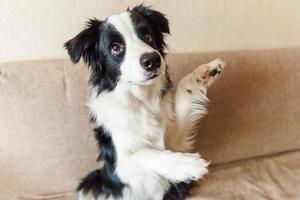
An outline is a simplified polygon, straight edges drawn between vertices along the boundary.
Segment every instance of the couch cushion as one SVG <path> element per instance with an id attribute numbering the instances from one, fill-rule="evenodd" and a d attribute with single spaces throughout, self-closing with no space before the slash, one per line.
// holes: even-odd
<path id="1" fill-rule="evenodd" d="M 278 200 L 300 200 L 300 151 L 292 151 L 270 156 L 263 156 L 258 158 L 248 159 L 231 163 L 212 166 L 210 174 L 201 182 L 199 186 L 194 188 L 192 192 L 192 196 L 187 200 Z"/>
<path id="2" fill-rule="evenodd" d="M 41 198 L 72 194 L 80 178 L 84 176 L 90 169 L 96 167 L 95 158 L 93 152 L 97 152 L 95 141 L 88 122 L 88 114 L 85 104 L 87 93 L 87 81 L 88 73 L 80 66 L 73 66 L 68 62 L 61 60 L 54 60 L 50 61 L 45 61 L 23 62 L 2 64 L 0 68 L 0 169 L 0 194 L 12 197 L 0 198 L 8 200 L 18 198 L 30 199 Z"/>

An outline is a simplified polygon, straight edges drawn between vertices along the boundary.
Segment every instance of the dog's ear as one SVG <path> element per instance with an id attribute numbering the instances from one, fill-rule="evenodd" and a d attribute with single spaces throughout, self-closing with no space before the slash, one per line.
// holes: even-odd
<path id="1" fill-rule="evenodd" d="M 145 6 L 142 3 L 131 10 L 136 11 L 142 14 L 150 23 L 153 27 L 155 29 L 160 32 L 164 34 L 170 34 L 169 25 L 168 19 L 165 16 L 165 15 L 158 11 L 154 10 L 149 7 Z"/>
<path id="2" fill-rule="evenodd" d="M 166 34 L 170 34 L 169 23 L 168 19 L 165 16 L 165 15 L 158 11 L 154 10 L 149 7 L 145 6 L 142 4 L 137 6 L 132 9 L 132 12 L 138 12 L 147 19 L 150 24 L 155 32 L 155 33 L 157 36 L 158 47 L 160 48 L 164 48 L 166 45 L 164 41 L 164 37 Z"/>
<path id="3" fill-rule="evenodd" d="M 96 19 L 92 19 L 88 21 L 86 28 L 77 35 L 72 39 L 68 41 L 64 44 L 65 49 L 67 50 L 69 55 L 72 62 L 75 63 L 79 62 L 80 58 L 82 57 L 85 63 L 89 66 L 93 68 L 95 68 L 95 66 L 98 59 L 99 62 L 100 53 L 99 49 L 100 37 L 100 26 L 102 22 Z"/>

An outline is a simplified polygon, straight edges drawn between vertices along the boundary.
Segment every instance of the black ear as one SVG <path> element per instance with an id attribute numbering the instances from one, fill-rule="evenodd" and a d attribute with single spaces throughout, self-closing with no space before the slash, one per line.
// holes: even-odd
<path id="1" fill-rule="evenodd" d="M 157 45 L 160 50 L 163 51 L 164 47 L 166 47 L 166 45 L 164 41 L 164 38 L 166 34 L 170 34 L 169 24 L 168 20 L 165 16 L 165 15 L 158 11 L 154 10 L 149 7 L 147 7 L 142 4 L 133 8 L 131 12 L 137 12 L 147 19 L 150 24 L 155 32 L 156 36 L 157 36 L 156 41 L 157 39 Z"/>
<path id="2" fill-rule="evenodd" d="M 99 52 L 100 29 L 101 21 L 100 21 L 96 19 L 93 19 L 89 20 L 85 29 L 72 39 L 68 41 L 64 44 L 65 49 L 67 49 L 69 55 L 72 62 L 75 63 L 79 62 L 80 58 L 82 57 L 85 63 L 91 67 L 95 67 L 96 63 L 95 63 L 99 58 L 100 50 Z"/>
<path id="3" fill-rule="evenodd" d="M 154 10 L 149 7 L 145 6 L 142 4 L 140 4 L 132 9 L 132 11 L 136 11 L 142 14 L 150 23 L 156 30 L 164 34 L 170 34 L 169 25 L 168 19 L 165 16 L 165 15 L 158 11 Z"/>

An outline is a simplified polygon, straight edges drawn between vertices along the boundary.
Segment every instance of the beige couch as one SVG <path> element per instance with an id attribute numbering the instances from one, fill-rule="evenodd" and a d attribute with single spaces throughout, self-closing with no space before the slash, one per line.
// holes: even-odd
<path id="1" fill-rule="evenodd" d="M 181 54 L 168 56 L 168 61 L 173 79 L 177 80 L 189 72 L 198 65 L 209 61 L 217 57 L 224 59 L 228 64 L 221 78 L 212 87 L 209 94 L 211 100 L 209 115 L 200 121 L 197 145 L 197 150 L 208 160 L 212 161 L 210 168 L 210 173 L 193 191 L 191 199 L 224 200 L 244 199 L 248 200 L 275 199 L 281 200 L 300 199 L 300 53 L 300 48 L 286 49 L 210 53 Z M 82 65 L 75 66 L 67 60 L 43 60 L 0 64 L 0 200 L 26 199 L 37 200 L 65 200 L 74 199 L 74 190 L 79 180 L 90 171 L 97 167 L 96 158 L 98 153 L 86 107 L 88 72 Z"/>

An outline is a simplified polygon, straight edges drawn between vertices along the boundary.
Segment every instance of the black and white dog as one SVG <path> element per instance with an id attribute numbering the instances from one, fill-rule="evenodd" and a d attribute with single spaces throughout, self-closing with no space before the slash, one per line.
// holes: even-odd
<path id="1" fill-rule="evenodd" d="M 200 66 L 178 83 L 176 87 L 172 85 L 164 58 L 164 49 L 166 45 L 163 38 L 169 33 L 168 21 L 162 13 L 140 5 L 119 14 L 111 16 L 103 21 L 95 19 L 90 20 L 86 28 L 72 39 L 64 44 L 73 63 L 77 63 L 82 58 L 91 70 L 91 78 L 92 90 L 88 105 L 91 111 L 91 115 L 96 125 L 96 137 L 99 142 L 101 152 L 99 157 L 100 165 L 99 170 L 93 171 L 83 179 L 78 188 L 78 200 L 118 199 L 129 200 L 144 200 L 183 199 L 189 184 L 203 177 L 207 172 L 208 163 L 196 153 L 187 153 L 192 147 L 194 134 L 192 130 L 195 120 L 201 118 L 206 112 L 205 104 L 207 101 L 206 90 L 217 77 L 225 65 L 222 61 L 218 59 Z"/>

